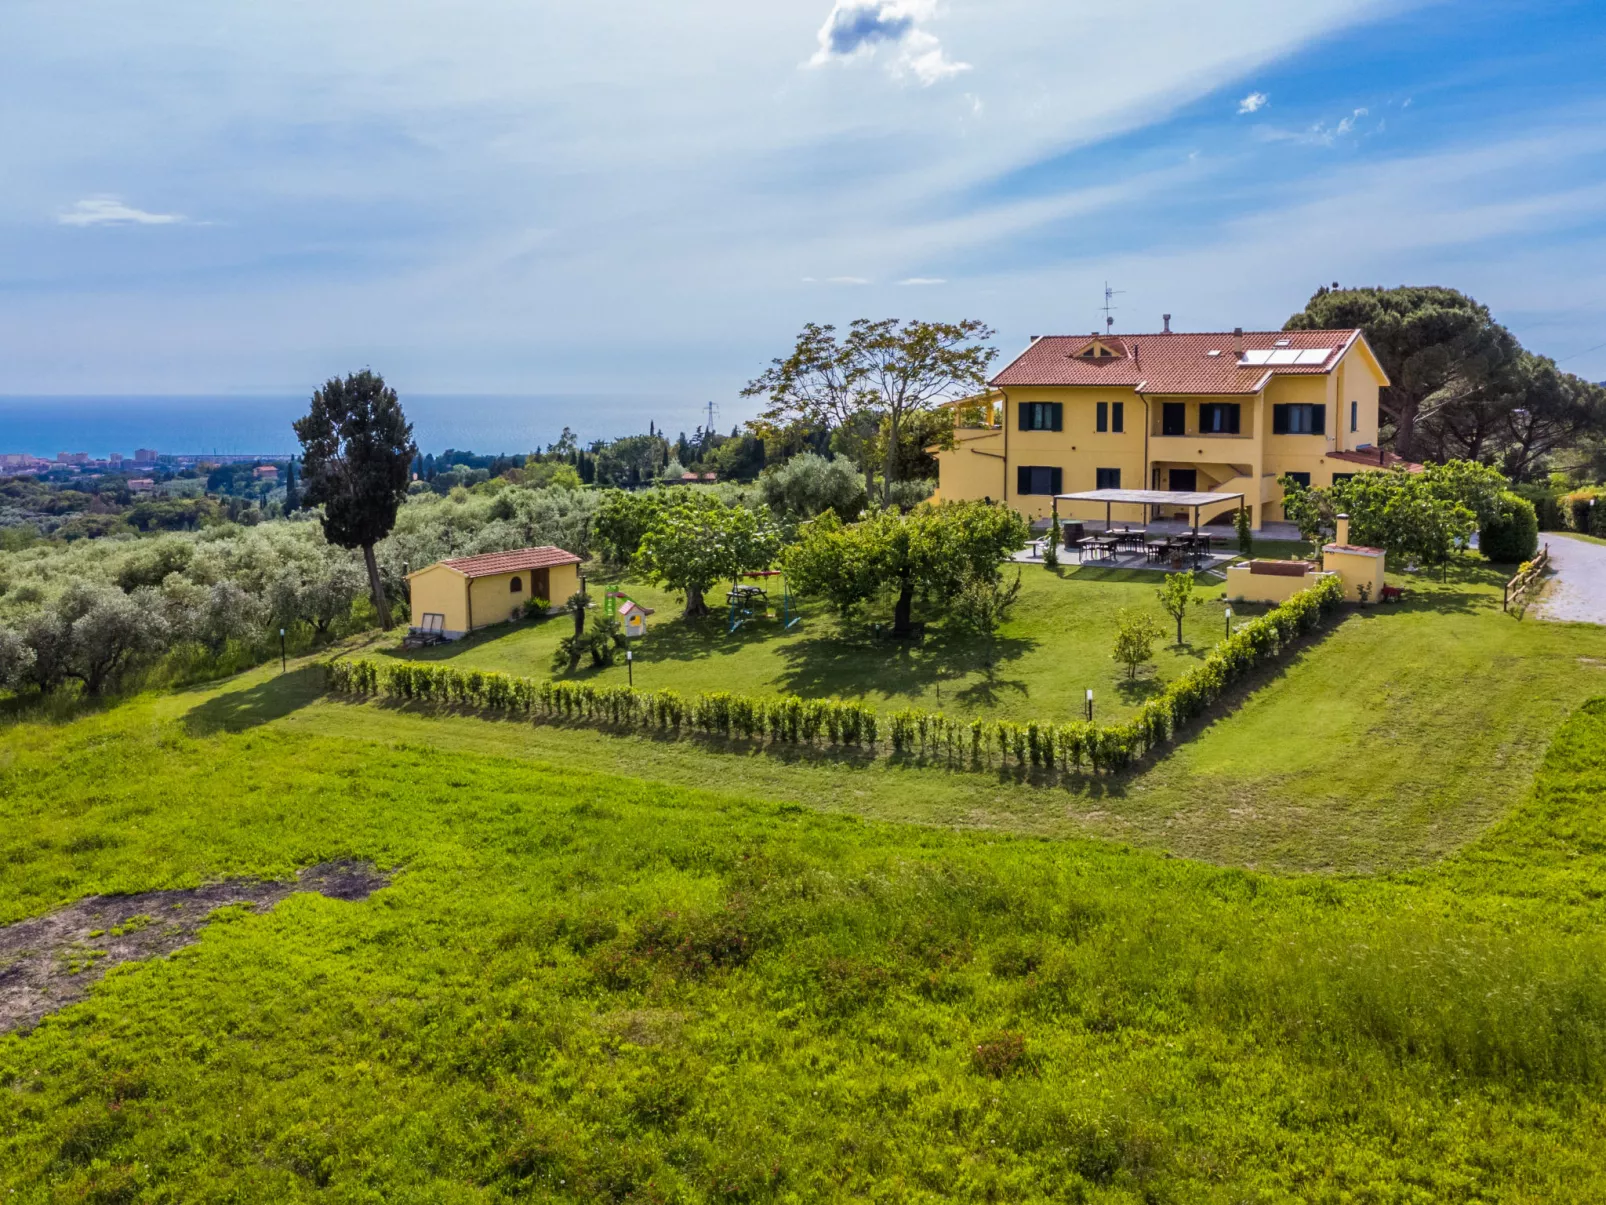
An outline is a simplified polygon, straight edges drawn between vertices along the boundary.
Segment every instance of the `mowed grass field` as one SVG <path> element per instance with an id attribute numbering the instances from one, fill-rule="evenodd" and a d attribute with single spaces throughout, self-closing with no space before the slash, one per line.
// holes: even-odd
<path id="1" fill-rule="evenodd" d="M 1590 703 L 1559 729 L 1533 790 L 1512 797 L 1509 818 L 1439 865 L 1376 878 L 1262 874 L 1101 843 L 895 824 L 815 811 L 747 789 L 704 753 L 719 790 L 646 781 L 626 756 L 613 773 L 434 747 L 421 725 L 393 744 L 288 726 L 250 684 L 145 700 L 66 724 L 16 724 L 0 734 L 0 922 L 36 915 L 88 893 L 181 887 L 228 875 L 281 875 L 328 858 L 373 858 L 394 881 L 363 903 L 295 895 L 264 915 L 232 908 L 171 959 L 114 970 L 87 1000 L 0 1044 L 0 1193 L 15 1201 L 563 1200 L 1531 1201 L 1599 1199 L 1606 1191 L 1606 934 L 1598 900 L 1606 885 L 1606 702 Z"/>
<path id="2" fill-rule="evenodd" d="M 1126 715 L 1159 686 L 1195 665 L 1225 633 L 1222 580 L 1198 575 L 1197 604 L 1184 620 L 1182 645 L 1175 644 L 1175 623 L 1160 608 L 1155 597 L 1165 575 L 1154 571 L 1083 568 L 1071 562 L 1052 573 L 1040 565 L 1020 565 L 1022 590 L 1011 616 L 988 647 L 933 622 L 918 643 L 874 638 L 871 624 L 890 621 L 890 598 L 855 622 L 843 623 L 822 602 L 802 601 L 803 622 L 785 630 L 779 588 L 770 578 L 772 619 L 757 617 L 730 633 L 724 586 L 710 593 L 714 616 L 690 624 L 681 617 L 682 600 L 671 593 L 629 577 L 591 576 L 587 587 L 599 604 L 605 591 L 617 588 L 657 612 L 636 649 L 634 681 L 644 687 L 861 699 L 888 710 L 910 706 L 967 715 L 988 714 L 1011 719 L 1052 718 L 1055 723 L 1083 715 L 1086 689 L 1094 689 L 1097 715 L 1112 720 Z M 550 659 L 560 639 L 572 630 L 572 619 L 561 617 L 488 629 L 457 643 L 424 650 L 389 649 L 390 655 L 542 678 L 553 676 Z M 1112 657 L 1117 612 L 1126 607 L 1149 614 L 1162 626 L 1153 661 L 1134 682 Z M 623 685 L 628 673 L 623 659 L 607 670 L 583 666 L 574 677 Z M 1266 545 L 1267 555 L 1282 555 L 1294 545 Z M 936 612 L 916 602 L 916 621 Z M 1006 580 L 1014 580 L 1015 567 L 1006 567 Z"/>
<path id="3" fill-rule="evenodd" d="M 311 680 L 281 696 L 266 688 L 260 707 L 296 729 L 391 742 L 415 742 L 610 772 L 619 768 L 683 786 L 743 786 L 771 798 L 876 818 L 1057 836 L 1096 835 L 1231 864 L 1277 869 L 1370 873 L 1435 859 L 1468 842 L 1503 813 L 1528 785 L 1554 728 L 1583 701 L 1606 692 L 1606 628 L 1518 620 L 1500 611 L 1499 570 L 1467 562 L 1444 583 L 1409 578 L 1409 602 L 1353 613 L 1270 675 L 1231 712 L 1137 775 L 1038 788 L 1012 774 L 947 773 L 739 748 L 711 759 L 701 745 L 466 717 L 320 699 Z"/>

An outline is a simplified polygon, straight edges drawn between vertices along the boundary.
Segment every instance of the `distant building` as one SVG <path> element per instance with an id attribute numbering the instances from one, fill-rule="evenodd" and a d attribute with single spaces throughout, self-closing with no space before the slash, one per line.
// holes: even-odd
<path id="1" fill-rule="evenodd" d="M 128 481 L 128 487 L 133 494 L 147 494 L 153 492 L 155 485 L 154 479 L 149 478 L 135 478 Z"/>
<path id="2" fill-rule="evenodd" d="M 124 463 L 124 458 L 121 453 L 114 452 L 109 454 L 107 461 L 110 466 L 119 467 Z"/>
<path id="3" fill-rule="evenodd" d="M 134 458 L 135 462 L 141 464 L 155 464 L 158 460 L 158 453 L 155 449 L 142 448 L 135 451 Z"/>
<path id="4" fill-rule="evenodd" d="M 261 465 L 253 469 L 253 478 L 260 481 L 277 481 L 278 477 L 278 470 L 276 466 L 272 465 Z"/>

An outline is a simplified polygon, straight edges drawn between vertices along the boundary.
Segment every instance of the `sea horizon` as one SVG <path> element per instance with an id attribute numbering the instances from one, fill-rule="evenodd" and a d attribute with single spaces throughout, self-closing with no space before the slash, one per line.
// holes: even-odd
<path id="1" fill-rule="evenodd" d="M 97 460 L 115 452 L 131 458 L 136 448 L 154 449 L 163 454 L 287 456 L 299 448 L 290 423 L 307 412 L 308 396 L 271 393 L 128 394 L 0 395 L 0 452 L 54 458 L 59 452 L 86 453 Z M 417 394 L 401 398 L 420 450 L 431 455 L 454 449 L 484 454 L 527 454 L 555 442 L 566 425 L 584 442 L 646 432 L 650 423 L 674 436 L 707 422 L 706 401 L 687 396 L 621 393 Z M 716 404 L 715 425 L 725 431 L 747 416 L 727 417 Z"/>

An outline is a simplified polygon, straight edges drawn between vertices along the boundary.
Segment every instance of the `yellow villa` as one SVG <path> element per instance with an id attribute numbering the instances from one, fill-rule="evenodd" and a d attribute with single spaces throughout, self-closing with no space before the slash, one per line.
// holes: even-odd
<path id="1" fill-rule="evenodd" d="M 1175 334 L 1167 327 L 1159 334 L 1038 337 L 992 379 L 990 393 L 953 403 L 955 447 L 938 452 L 940 499 L 1001 501 L 1033 520 L 1049 516 L 1056 495 L 1114 488 L 1224 494 L 1223 501 L 1199 508 L 1197 522 L 1231 523 L 1241 495 L 1254 527 L 1282 519 L 1280 475 L 1287 473 L 1314 486 L 1328 486 L 1337 478 L 1402 462 L 1377 447 L 1379 389 L 1390 382 L 1359 329 Z M 1061 518 L 1104 519 L 1104 505 L 1062 500 Z M 1156 518 L 1192 517 L 1160 506 Z"/>
<path id="2" fill-rule="evenodd" d="M 476 629 L 518 617 L 530 598 L 546 599 L 550 605 L 560 605 L 579 590 L 578 556 L 556 547 L 544 546 L 442 561 L 408 575 L 411 604 L 411 622 L 414 629 L 456 639 Z"/>

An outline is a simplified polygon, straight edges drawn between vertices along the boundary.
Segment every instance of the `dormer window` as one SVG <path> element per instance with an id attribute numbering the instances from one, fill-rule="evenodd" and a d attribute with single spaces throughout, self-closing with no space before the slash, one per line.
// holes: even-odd
<path id="1" fill-rule="evenodd" d="M 1095 338 L 1083 349 L 1077 353 L 1077 358 L 1081 358 L 1093 360 L 1104 358 L 1119 358 L 1121 353 L 1113 349 L 1101 340 Z"/>

